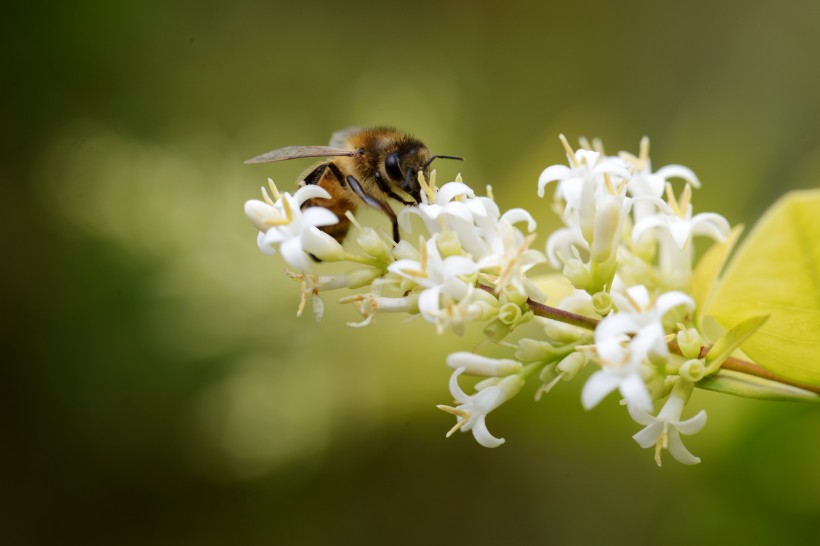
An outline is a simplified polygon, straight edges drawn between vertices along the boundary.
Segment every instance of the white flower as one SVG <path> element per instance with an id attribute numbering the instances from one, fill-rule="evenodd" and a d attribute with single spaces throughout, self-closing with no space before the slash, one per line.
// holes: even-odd
<path id="1" fill-rule="evenodd" d="M 666 359 L 669 355 L 662 320 L 667 311 L 680 305 L 693 309 L 695 304 L 690 297 L 680 292 L 667 292 L 658 297 L 653 304 L 645 287 L 641 285 L 629 288 L 624 296 L 612 294 L 619 311 L 609 315 L 598 324 L 595 331 L 595 348 L 602 367 L 587 380 L 582 392 L 582 402 L 586 409 L 592 408 L 616 388 L 629 404 L 645 410 L 652 409 L 652 401 L 644 379 L 645 374 L 651 375 L 653 368 L 646 366 L 651 357 Z"/>
<path id="2" fill-rule="evenodd" d="M 727 220 L 721 215 L 714 213 L 702 213 L 692 216 L 691 193 L 691 186 L 687 185 L 679 201 L 669 194 L 670 204 L 673 214 L 653 214 L 636 223 L 633 229 L 633 240 L 637 241 L 646 230 L 657 229 L 668 232 L 677 247 L 682 250 L 689 244 L 694 236 L 698 235 L 707 236 L 719 241 L 725 240 L 731 229 Z"/>
<path id="3" fill-rule="evenodd" d="M 688 289 L 692 272 L 693 237 L 698 235 L 710 237 L 718 241 L 724 240 L 730 232 L 730 225 L 724 217 L 715 213 L 702 213 L 692 216 L 691 194 L 691 186 L 686 186 L 679 200 L 675 198 L 671 191 L 671 186 L 667 185 L 667 191 L 671 214 L 660 212 L 646 216 L 636 223 L 632 232 L 633 241 L 637 243 L 644 233 L 654 229 L 658 234 L 659 254 L 659 267 L 666 286 L 672 288 Z"/>
<path id="4" fill-rule="evenodd" d="M 411 228 L 410 215 L 417 215 L 422 219 L 429 233 L 434 234 L 440 232 L 443 228 L 442 220 L 448 217 L 462 218 L 466 222 L 472 222 L 472 214 L 464 202 L 458 199 L 464 197 L 474 197 L 474 192 L 470 187 L 459 181 L 455 181 L 446 184 L 439 189 L 434 189 L 431 200 L 425 190 L 421 192 L 421 202 L 418 206 L 402 208 L 398 216 L 398 222 L 403 231 L 410 232 Z M 430 179 L 434 186 L 433 178 Z"/>
<path id="5" fill-rule="evenodd" d="M 448 304 L 448 300 L 458 302 L 468 297 L 473 289 L 474 281 L 463 280 L 478 273 L 478 267 L 471 259 L 461 256 L 452 256 L 442 259 L 434 237 L 420 247 L 421 254 L 420 260 L 402 259 L 387 266 L 389 271 L 402 277 L 423 288 L 418 299 L 419 310 L 426 320 L 435 323 Z"/>
<path id="6" fill-rule="evenodd" d="M 573 152 L 563 135 L 559 135 L 566 150 L 570 166 L 553 165 L 543 171 L 538 180 L 538 195 L 543 198 L 546 185 L 552 182 L 558 182 L 555 194 L 555 199 L 566 203 L 564 214 L 565 221 L 574 225 L 580 225 L 586 239 L 590 241 L 592 233 L 591 219 L 594 217 L 595 195 L 603 190 L 607 177 L 616 187 L 631 176 L 621 159 L 602 156 L 599 152 L 582 149 Z"/>
<path id="7" fill-rule="evenodd" d="M 487 386 L 472 396 L 468 396 L 461 388 L 458 383 L 458 376 L 465 372 L 465 367 L 460 367 L 454 371 L 451 376 L 449 386 L 452 395 L 459 404 L 455 407 L 440 405 L 436 407 L 457 416 L 457 423 L 447 434 L 448 438 L 457 430 L 467 431 L 471 430 L 477 442 L 487 448 L 497 447 L 503 444 L 505 440 L 493 436 L 487 428 L 485 420 L 488 413 L 516 395 L 521 390 L 525 381 L 518 374 L 506 376 L 494 385 Z"/>
<path id="8" fill-rule="evenodd" d="M 652 416 L 638 407 L 628 406 L 628 411 L 634 420 L 645 427 L 633 436 L 637 443 L 643 448 L 656 447 L 655 458 L 657 465 L 661 465 L 661 449 L 667 449 L 672 456 L 681 463 L 691 465 L 699 463 L 700 459 L 689 452 L 681 440 L 680 435 L 691 435 L 697 433 L 705 426 L 707 419 L 706 411 L 702 410 L 692 418 L 682 421 L 681 416 L 683 408 L 691 393 L 693 387 L 691 383 L 678 379 L 669 398 L 657 416 Z"/>
<path id="9" fill-rule="evenodd" d="M 700 188 L 700 182 L 692 170 L 682 165 L 667 165 L 653 173 L 649 151 L 649 137 L 643 137 L 640 144 L 640 153 L 638 157 L 626 152 L 620 152 L 619 157 L 629 165 L 632 173 L 628 186 L 628 191 L 633 197 L 650 196 L 658 198 L 662 196 L 665 186 L 670 178 L 680 178 L 695 187 Z M 636 223 L 656 210 L 652 203 L 640 202 L 635 205 L 634 211 Z"/>
<path id="10" fill-rule="evenodd" d="M 481 271 L 492 273 L 497 276 L 495 283 L 495 291 L 500 292 L 509 286 L 524 298 L 531 298 L 537 301 L 543 301 L 545 297 L 533 282 L 526 277 L 526 273 L 537 264 L 545 262 L 546 258 L 541 252 L 527 248 L 535 239 L 534 235 L 524 237 L 518 229 L 514 228 L 511 221 L 527 221 L 530 227 L 534 227 L 534 222 L 529 214 L 522 209 L 513 209 L 505 214 L 491 226 L 486 226 L 486 230 L 482 232 L 488 243 L 490 251 L 478 260 L 478 266 Z"/>
<path id="11" fill-rule="evenodd" d="M 337 223 L 339 219 L 330 211 L 321 207 L 308 207 L 302 211 L 301 205 L 312 198 L 330 198 L 329 194 L 321 187 L 314 185 L 302 186 L 293 196 L 286 192 L 279 196 L 276 202 L 271 202 L 265 193 L 266 201 L 251 200 L 245 203 L 245 212 L 249 219 L 260 231 L 257 241 L 260 248 L 265 254 L 273 254 L 273 245 L 278 245 L 279 250 L 287 263 L 300 270 L 308 270 L 310 266 L 306 253 L 310 253 L 321 259 L 340 259 L 344 254 L 343 247 L 334 239 L 317 228 Z M 275 187 L 271 186 L 276 196 Z"/>

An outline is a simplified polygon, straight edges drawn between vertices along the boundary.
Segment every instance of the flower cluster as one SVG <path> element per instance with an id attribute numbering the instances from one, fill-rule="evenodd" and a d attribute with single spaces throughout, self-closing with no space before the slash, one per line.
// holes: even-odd
<path id="1" fill-rule="evenodd" d="M 698 432 L 706 423 L 705 411 L 685 420 L 681 415 L 695 385 L 720 367 L 722 357 L 709 356 L 709 342 L 698 325 L 692 287 L 695 236 L 722 242 L 730 235 L 730 225 L 720 214 L 692 212 L 692 189 L 701 187 L 692 170 L 674 164 L 652 171 L 648 139 L 642 140 L 638 157 L 624 152 L 608 156 L 597 141 L 574 150 L 561 135 L 568 164 L 546 167 L 536 184 L 539 197 L 554 183 L 553 207 L 565 224 L 548 237 L 543 251 L 534 247 L 536 223 L 530 212 L 519 208 L 501 212 L 489 186 L 485 195 L 478 195 L 459 178 L 437 188 L 434 171 L 428 181 L 419 173 L 421 204 L 402 209 L 397 217 L 404 236 L 395 242 L 384 231 L 362 225 L 350 214 L 357 251 L 349 251 L 321 229 L 340 220 L 325 208 L 305 206 L 310 199 L 331 197 L 321 187 L 306 185 L 293 194 L 280 194 L 271 182 L 272 199 L 263 188 L 263 201 L 246 202 L 245 212 L 259 231 L 258 244 L 266 254 L 278 250 L 302 286 L 301 312 L 309 298 L 318 318 L 324 307 L 319 294 L 332 290 L 355 290 L 338 301 L 353 305 L 362 318 L 350 326 L 367 326 L 381 313 L 418 314 L 439 332 L 462 334 L 471 323 L 480 323 L 487 338 L 509 352 L 508 358 L 492 358 L 471 352 L 457 352 L 447 357 L 453 406 L 438 406 L 457 418 L 452 430 L 471 431 L 480 445 L 494 448 L 505 442 L 490 433 L 485 420 L 490 412 L 518 394 L 531 378 L 539 383 L 536 398 L 581 374 L 587 378 L 581 393 L 582 405 L 589 410 L 617 390 L 633 420 L 646 427 L 633 437 L 641 447 L 655 446 L 657 464 L 664 449 L 680 462 L 691 465 L 700 461 L 685 448 L 680 437 Z M 325 262 L 345 262 L 352 266 L 344 272 L 324 275 L 311 256 Z M 482 378 L 469 394 L 459 384 L 464 374 Z M 545 295 L 561 284 L 566 287 L 562 298 L 548 303 Z M 549 275 L 547 264 L 562 272 Z"/>

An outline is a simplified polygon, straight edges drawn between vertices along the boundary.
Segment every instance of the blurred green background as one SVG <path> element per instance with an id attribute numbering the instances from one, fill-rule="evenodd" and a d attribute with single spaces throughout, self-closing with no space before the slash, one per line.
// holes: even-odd
<path id="1" fill-rule="evenodd" d="M 0 539 L 4 544 L 618 544 L 683 544 L 729 540 L 745 544 L 816 544 L 820 523 L 820 414 L 814 407 L 741 400 L 698 391 L 691 407 L 706 407 L 710 424 L 686 444 L 705 462 L 686 468 L 668 457 L 662 469 L 629 437 L 639 429 L 612 397 L 591 413 L 579 406 L 580 381 L 562 386 L 536 404 L 531 389 L 489 416 L 490 429 L 508 443 L 495 451 L 479 447 L 468 434 L 443 439 L 453 420 L 433 406 L 450 401 L 444 355 L 474 346 L 479 335 L 437 337 L 428 325 L 385 316 L 365 330 L 344 327 L 357 314 L 325 297 L 329 312 L 321 323 L 295 316 L 299 288 L 282 275 L 281 261 L 261 255 L 241 206 L 270 175 L 286 189 L 307 163 L 243 166 L 244 158 L 289 144 L 323 144 L 336 128 L 387 123 L 415 133 L 439 153 L 464 155 L 465 164 L 439 163 L 440 183 L 460 172 L 477 189 L 492 183 L 502 208 L 525 206 L 536 213 L 543 238 L 555 224 L 546 202 L 534 201 L 536 177 L 545 166 L 565 160 L 556 134 L 601 136 L 610 150 L 636 150 L 641 135 L 651 135 L 654 166 L 678 162 L 693 168 L 705 185 L 694 197 L 698 211 L 719 210 L 733 223 L 752 223 L 772 200 L 793 188 L 816 187 L 820 176 L 820 8 L 819 2 L 649 2 L 621 3 L 449 2 L 156 2 L 20 2 L 4 7 L 1 24 L 3 112 L 0 217 L 5 256 L 3 302 L 3 430 Z"/>

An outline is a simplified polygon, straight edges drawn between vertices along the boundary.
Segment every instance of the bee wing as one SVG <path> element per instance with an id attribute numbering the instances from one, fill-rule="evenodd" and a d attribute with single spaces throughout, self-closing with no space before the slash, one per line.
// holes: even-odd
<path id="1" fill-rule="evenodd" d="M 357 127 L 351 127 L 339 130 L 333 133 L 330 140 L 330 147 L 346 147 L 350 136 L 354 134 L 362 132 L 364 128 L 356 126 Z"/>
<path id="2" fill-rule="evenodd" d="M 360 151 L 346 148 L 327 146 L 290 146 L 268 152 L 244 161 L 245 164 L 263 163 L 287 160 L 299 158 L 326 157 L 333 156 L 350 156 L 357 155 Z"/>

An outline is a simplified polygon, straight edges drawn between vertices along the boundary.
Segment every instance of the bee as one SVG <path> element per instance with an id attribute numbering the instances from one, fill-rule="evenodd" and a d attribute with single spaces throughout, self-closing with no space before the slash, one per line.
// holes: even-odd
<path id="1" fill-rule="evenodd" d="M 404 206 L 415 206 L 421 201 L 421 186 L 418 180 L 419 172 L 429 179 L 429 167 L 432 161 L 437 158 L 464 160 L 460 157 L 445 155 L 432 155 L 426 145 L 416 138 L 389 127 L 357 128 L 343 129 L 333 134 L 329 146 L 291 146 L 271 151 L 247 160 L 246 164 L 263 163 L 302 158 L 332 158 L 313 167 L 302 177 L 304 184 L 317 184 L 330 194 L 330 199 L 316 198 L 304 202 L 303 207 L 318 206 L 328 209 L 336 215 L 340 222 L 320 228 L 341 243 L 349 231 L 351 221 L 345 213 L 349 211 L 353 214 L 360 205 L 364 204 L 380 211 L 388 217 L 392 224 L 394 242 L 400 241 L 399 228 L 396 214 L 390 204 L 390 199 Z"/>

